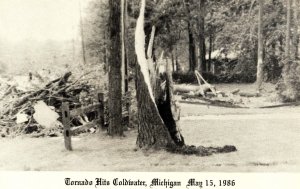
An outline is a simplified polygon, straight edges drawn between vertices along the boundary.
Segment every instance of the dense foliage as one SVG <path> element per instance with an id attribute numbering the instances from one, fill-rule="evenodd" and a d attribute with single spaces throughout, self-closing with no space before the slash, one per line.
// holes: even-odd
<path id="1" fill-rule="evenodd" d="M 156 58 L 164 51 L 165 57 L 171 60 L 173 65 L 173 70 L 177 72 L 177 76 L 190 71 L 199 70 L 209 81 L 213 77 L 216 82 L 254 82 L 256 77 L 257 67 L 258 27 L 259 17 L 258 18 L 259 0 L 245 0 L 241 1 L 231 0 L 219 0 L 215 1 L 205 0 L 148 0 L 146 10 L 146 22 L 145 26 L 146 36 L 146 41 L 149 40 L 152 26 L 156 27 L 154 46 L 154 54 Z M 262 19 L 263 27 L 263 68 L 264 72 L 263 77 L 264 81 L 278 82 L 282 77 L 283 63 L 285 59 L 286 34 L 287 12 L 286 0 L 264 0 L 263 15 Z M 106 37 L 108 18 L 109 13 L 107 7 L 107 1 L 103 0 L 93 0 L 86 11 L 88 15 L 85 22 L 85 27 L 87 27 L 87 45 L 90 56 L 98 63 L 107 63 L 106 56 Z M 139 10 L 139 0 L 133 0 L 127 2 L 127 17 L 126 21 L 127 29 L 127 50 L 129 63 L 132 73 L 134 70 L 135 61 L 134 44 L 134 32 L 136 20 Z M 294 48 L 298 50 L 298 36 L 297 27 L 298 18 L 293 18 L 291 31 L 297 40 Z M 297 12 L 299 8 L 293 6 L 293 14 Z M 204 53 L 200 48 L 204 39 Z M 202 34 L 202 26 L 205 30 Z M 228 62 L 234 62 L 234 64 L 228 64 Z M 187 79 L 191 74 L 187 74 Z M 200 59 L 204 57 L 204 61 Z"/>

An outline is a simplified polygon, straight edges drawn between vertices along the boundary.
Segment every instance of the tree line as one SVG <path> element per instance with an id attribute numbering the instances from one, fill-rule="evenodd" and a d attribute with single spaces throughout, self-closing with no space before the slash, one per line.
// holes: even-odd
<path id="1" fill-rule="evenodd" d="M 176 124 L 176 106 L 172 98 L 172 79 L 170 72 L 192 72 L 196 70 L 203 74 L 212 73 L 216 65 L 216 59 L 223 61 L 225 66 L 229 59 L 235 59 L 234 67 L 226 70 L 226 74 L 240 74 L 244 76 L 254 75 L 256 79 L 255 86 L 258 92 L 263 89 L 262 83 L 266 81 L 277 82 L 278 92 L 283 101 L 293 101 L 299 98 L 300 83 L 299 72 L 299 43 L 298 24 L 299 0 L 246 0 L 242 1 L 228 0 L 211 1 L 207 0 L 122 0 L 118 1 L 112 0 L 96 0 L 91 2 L 88 8 L 89 15 L 85 21 L 85 26 L 89 31 L 86 35 L 86 44 L 89 57 L 98 57 L 98 63 L 102 63 L 108 73 L 109 91 L 109 134 L 123 136 L 123 130 L 121 126 L 122 114 L 122 96 L 128 92 L 128 80 L 133 74 L 136 79 L 139 130 L 138 141 L 139 146 L 150 146 L 154 145 L 163 146 L 171 144 L 184 145 L 184 140 Z M 169 63 L 166 73 L 158 73 L 160 52 L 164 52 L 164 56 Z M 224 57 L 212 56 L 215 51 L 222 53 Z M 237 56 L 229 56 L 233 53 Z"/>

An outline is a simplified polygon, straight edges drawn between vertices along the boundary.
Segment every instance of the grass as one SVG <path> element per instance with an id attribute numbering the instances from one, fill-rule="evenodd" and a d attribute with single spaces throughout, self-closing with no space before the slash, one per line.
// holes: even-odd
<path id="1" fill-rule="evenodd" d="M 0 170 L 71 171 L 194 171 L 217 172 L 258 172 L 274 171 L 278 172 L 287 171 L 300 171 L 300 107 L 287 107 L 268 109 L 259 109 L 253 108 L 245 109 L 223 108 L 198 105 L 182 104 L 182 118 L 179 123 L 185 140 L 188 145 L 218 146 L 235 145 L 239 151 L 225 154 L 216 154 L 205 157 L 172 154 L 165 151 L 143 151 L 137 148 L 135 143 L 137 135 L 137 130 L 127 131 L 125 138 L 112 138 L 108 136 L 103 132 L 92 134 L 84 134 L 77 137 L 73 137 L 72 142 L 74 151 L 70 152 L 64 149 L 63 137 L 47 138 L 30 138 L 27 136 L 12 138 L 0 138 Z"/>

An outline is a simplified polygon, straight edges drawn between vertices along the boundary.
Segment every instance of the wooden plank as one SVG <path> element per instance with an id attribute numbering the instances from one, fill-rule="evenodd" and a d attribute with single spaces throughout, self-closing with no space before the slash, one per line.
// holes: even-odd
<path id="1" fill-rule="evenodd" d="M 75 109 L 71 110 L 70 112 L 70 116 L 72 117 L 83 114 L 91 112 L 96 111 L 98 110 L 100 105 L 102 104 L 98 103 L 96 104 L 95 104 L 88 106 Z"/>
<path id="2" fill-rule="evenodd" d="M 70 118 L 69 103 L 67 102 L 63 102 L 62 105 L 62 120 L 64 128 L 64 133 L 63 131 L 64 137 L 65 148 L 70 151 L 72 150 L 71 139 L 70 121 Z"/>
<path id="3" fill-rule="evenodd" d="M 226 102 L 222 101 L 218 101 L 214 102 L 212 101 L 208 101 L 203 99 L 202 98 L 203 102 L 199 101 L 193 101 L 179 100 L 178 102 L 182 103 L 199 105 L 214 106 L 220 107 L 235 108 L 247 108 L 249 107 L 237 106 L 239 105 L 230 104 Z"/>
<path id="4" fill-rule="evenodd" d="M 239 92 L 239 95 L 242 97 L 260 97 L 261 95 L 261 94 L 254 92 L 256 93 L 244 92 Z"/>
<path id="5" fill-rule="evenodd" d="M 92 122 L 88 122 L 83 125 L 75 127 L 72 127 L 71 129 L 71 133 L 74 134 L 78 134 L 82 132 L 87 132 L 88 130 L 96 125 L 97 125 L 97 124 L 99 120 L 97 119 L 93 120 Z"/>

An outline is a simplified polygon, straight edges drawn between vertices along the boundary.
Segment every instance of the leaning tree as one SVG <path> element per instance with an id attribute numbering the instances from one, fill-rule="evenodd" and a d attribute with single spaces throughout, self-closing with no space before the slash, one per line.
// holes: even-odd
<path id="1" fill-rule="evenodd" d="M 146 0 L 141 0 L 141 6 L 139 16 L 137 20 L 135 35 L 135 49 L 138 63 L 136 76 L 138 112 L 138 132 L 137 145 L 141 148 L 163 148 L 174 152 L 188 154 L 207 155 L 216 152 L 227 152 L 236 151 L 235 146 L 226 146 L 218 148 L 208 147 L 210 148 L 190 146 L 185 145 L 184 139 L 178 126 L 179 114 L 179 109 L 173 98 L 172 84 L 172 80 L 170 68 L 170 63 L 162 64 L 163 60 L 162 55 L 158 62 L 154 62 L 151 51 L 154 38 L 153 31 L 150 39 L 146 57 L 144 23 L 144 19 Z M 165 65 L 165 69 L 160 69 L 164 67 Z"/>

